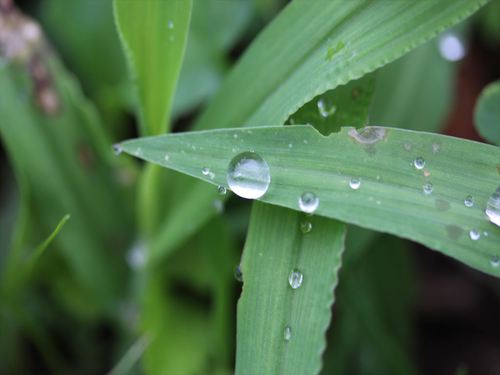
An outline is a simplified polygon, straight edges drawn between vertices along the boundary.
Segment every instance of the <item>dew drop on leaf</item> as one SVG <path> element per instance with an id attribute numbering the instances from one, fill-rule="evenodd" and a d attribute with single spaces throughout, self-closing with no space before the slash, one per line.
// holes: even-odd
<path id="1" fill-rule="evenodd" d="M 210 172 L 210 169 L 207 167 L 203 167 L 202 169 L 202 173 L 204 176 L 208 176 Z"/>
<path id="2" fill-rule="evenodd" d="M 122 152 L 123 151 L 121 145 L 119 144 L 115 144 L 112 146 L 114 154 L 116 155 L 120 155 Z"/>
<path id="3" fill-rule="evenodd" d="M 441 56 L 445 59 L 449 61 L 458 61 L 462 59 L 465 55 L 466 51 L 463 42 L 455 35 L 451 33 L 444 33 L 439 39 L 439 49 Z"/>
<path id="4" fill-rule="evenodd" d="M 225 187 L 221 185 L 220 184 L 217 188 L 217 190 L 218 194 L 222 196 L 226 195 L 227 191 L 226 187 Z"/>
<path id="5" fill-rule="evenodd" d="M 469 208 L 473 207 L 474 203 L 473 198 L 471 195 L 469 195 L 465 197 L 464 201 L 464 205 Z"/>
<path id="6" fill-rule="evenodd" d="M 243 282 L 243 274 L 241 269 L 241 265 L 239 264 L 235 267 L 234 274 L 234 278 L 239 282 Z"/>
<path id="7" fill-rule="evenodd" d="M 321 117 L 326 118 L 332 115 L 336 112 L 336 107 L 333 105 L 328 106 L 325 102 L 325 100 L 323 99 L 319 99 L 317 102 L 317 107 Z"/>
<path id="8" fill-rule="evenodd" d="M 469 235 L 470 239 L 475 241 L 480 239 L 481 234 L 480 233 L 478 230 L 474 229 L 473 229 L 469 231 Z"/>
<path id="9" fill-rule="evenodd" d="M 418 170 L 422 170 L 425 166 L 425 160 L 421 157 L 417 157 L 413 162 L 414 167 Z"/>
<path id="10" fill-rule="evenodd" d="M 497 268 L 500 266 L 500 257 L 495 255 L 490 258 L 490 263 L 492 267 Z"/>
<path id="11" fill-rule="evenodd" d="M 425 195 L 429 195 L 431 194 L 433 190 L 433 186 L 432 183 L 428 182 L 424 184 L 422 188 Z"/>
<path id="12" fill-rule="evenodd" d="M 302 285 L 303 279 L 303 275 L 299 270 L 295 269 L 293 269 L 290 274 L 288 279 L 289 283 L 292 288 L 292 289 L 296 289 L 300 287 Z"/>
<path id="13" fill-rule="evenodd" d="M 319 198 L 312 192 L 304 192 L 300 197 L 298 201 L 300 210 L 306 213 L 314 213 L 318 207 L 319 205 Z"/>
<path id="14" fill-rule="evenodd" d="M 288 342 L 289 341 L 291 340 L 292 334 L 291 327 L 287 325 L 284 330 L 284 340 Z"/>
<path id="15" fill-rule="evenodd" d="M 169 20 L 167 24 L 167 25 L 169 29 L 173 29 L 174 27 L 174 22 L 171 20 Z"/>
<path id="16" fill-rule="evenodd" d="M 494 193 L 488 199 L 486 208 L 485 213 L 488 218 L 490 222 L 498 226 L 500 226 L 500 187 L 498 187 Z"/>
<path id="17" fill-rule="evenodd" d="M 361 184 L 361 180 L 358 178 L 354 177 L 350 179 L 349 184 L 350 188 L 354 190 L 360 189 L 359 188 Z"/>
<path id="18" fill-rule="evenodd" d="M 312 223 L 310 221 L 306 220 L 306 221 L 301 222 L 300 227 L 302 233 L 306 234 L 310 232 L 311 232 L 312 228 Z"/>
<path id="19" fill-rule="evenodd" d="M 263 196 L 267 191 L 269 187 L 271 178 L 268 164 L 261 156 L 253 152 L 244 152 L 237 155 L 230 161 L 227 173 L 227 180 L 229 188 L 237 195 L 243 198 L 250 199 L 257 199 Z"/>

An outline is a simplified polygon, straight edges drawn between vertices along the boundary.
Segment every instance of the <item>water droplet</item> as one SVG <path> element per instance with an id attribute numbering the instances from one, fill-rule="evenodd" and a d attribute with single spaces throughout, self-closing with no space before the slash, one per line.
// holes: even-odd
<path id="1" fill-rule="evenodd" d="M 233 138 L 236 139 L 238 138 L 238 134 L 234 133 L 236 134 L 233 134 Z"/>
<path id="2" fill-rule="evenodd" d="M 169 29 L 173 29 L 174 27 L 174 22 L 171 20 L 169 20 L 168 23 L 168 25 L 167 23 Z"/>
<path id="3" fill-rule="evenodd" d="M 234 157 L 229 164 L 227 175 L 227 181 L 230 189 L 236 194 L 241 197 L 249 199 L 256 199 L 262 197 L 267 191 L 269 187 L 271 178 L 269 167 L 265 160 L 258 154 L 250 152 L 244 152 Z"/>
<path id="4" fill-rule="evenodd" d="M 490 258 L 490 263 L 492 267 L 496 268 L 500 266 L 500 257 L 495 255 Z"/>
<path id="5" fill-rule="evenodd" d="M 360 189 L 359 188 L 361 184 L 361 180 L 358 178 L 354 177 L 350 179 L 349 184 L 350 188 L 354 190 Z"/>
<path id="6" fill-rule="evenodd" d="M 114 144 L 112 147 L 115 155 L 119 155 L 121 154 L 123 150 L 120 144 Z"/>
<path id="7" fill-rule="evenodd" d="M 291 272 L 288 279 L 289 283 L 292 288 L 292 289 L 296 289 L 300 287 L 302 285 L 303 279 L 303 275 L 299 270 L 295 269 L 291 271 Z"/>
<path id="8" fill-rule="evenodd" d="M 422 170 L 425 166 L 425 160 L 421 157 L 417 157 L 413 162 L 414 167 L 418 170 Z"/>
<path id="9" fill-rule="evenodd" d="M 475 229 L 473 229 L 469 231 L 469 236 L 472 240 L 476 241 L 476 240 L 480 239 L 481 235 L 479 231 Z"/>
<path id="10" fill-rule="evenodd" d="M 220 214 L 221 213 L 224 211 L 224 204 L 222 200 L 220 199 L 215 199 L 213 202 L 213 206 L 216 212 Z"/>
<path id="11" fill-rule="evenodd" d="M 239 264 L 235 267 L 234 274 L 235 279 L 239 282 L 243 282 L 243 274 L 241 269 L 241 265 Z"/>
<path id="12" fill-rule="evenodd" d="M 323 118 L 329 117 L 329 116 L 333 115 L 336 111 L 336 107 L 333 105 L 329 106 L 329 108 L 327 108 L 327 104 L 325 103 L 324 99 L 319 99 L 317 102 L 317 107 L 320 114 Z"/>
<path id="13" fill-rule="evenodd" d="M 210 169 L 207 167 L 203 167 L 202 169 L 202 173 L 204 176 L 208 176 L 210 173 Z"/>
<path id="14" fill-rule="evenodd" d="M 459 61 L 464 57 L 466 52 L 465 47 L 463 43 L 456 35 L 449 33 L 444 33 L 439 39 L 439 49 L 441 56 L 445 59 L 449 61 Z"/>
<path id="15" fill-rule="evenodd" d="M 487 202 L 485 213 L 489 219 L 491 223 L 496 224 L 494 225 L 500 226 L 500 187 L 498 187 L 494 193 L 490 196 Z"/>
<path id="16" fill-rule="evenodd" d="M 300 223 L 300 228 L 302 232 L 302 233 L 306 234 L 310 232 L 311 232 L 312 228 L 312 223 L 309 221 L 304 221 Z"/>
<path id="17" fill-rule="evenodd" d="M 134 155 L 136 156 L 140 156 L 138 157 L 142 156 L 142 149 L 143 148 L 139 147 L 134 151 Z"/>
<path id="18" fill-rule="evenodd" d="M 287 325 L 284 330 L 284 340 L 288 342 L 289 341 L 290 341 L 292 334 L 291 327 Z"/>
<path id="19" fill-rule="evenodd" d="M 433 186 L 432 183 L 428 182 L 423 185 L 423 190 L 424 194 L 429 195 L 431 194 L 433 190 Z"/>
<path id="20" fill-rule="evenodd" d="M 291 144 L 290 142 L 288 145 L 289 148 L 292 148 L 293 146 L 292 142 Z"/>
<path id="21" fill-rule="evenodd" d="M 226 195 L 227 191 L 226 187 L 225 187 L 221 185 L 219 185 L 217 189 L 218 194 L 222 196 Z"/>
<path id="22" fill-rule="evenodd" d="M 319 198 L 312 192 L 304 192 L 300 197 L 298 201 L 300 210 L 306 213 L 314 213 L 318 207 L 319 205 Z"/>
<path id="23" fill-rule="evenodd" d="M 441 148 L 440 144 L 436 143 L 433 143 L 432 146 L 432 150 L 434 154 L 438 153 L 439 152 Z"/>
<path id="24" fill-rule="evenodd" d="M 170 157 L 168 154 L 165 154 L 164 159 L 165 161 L 169 161 Z"/>
<path id="25" fill-rule="evenodd" d="M 127 254 L 127 262 L 133 270 L 139 270 L 143 268 L 146 262 L 146 248 L 144 242 L 140 241 L 136 241 L 130 249 Z"/>
<path id="26" fill-rule="evenodd" d="M 464 205 L 469 208 L 472 207 L 473 207 L 474 203 L 473 198 L 471 195 L 469 195 L 465 197 L 464 201 Z"/>

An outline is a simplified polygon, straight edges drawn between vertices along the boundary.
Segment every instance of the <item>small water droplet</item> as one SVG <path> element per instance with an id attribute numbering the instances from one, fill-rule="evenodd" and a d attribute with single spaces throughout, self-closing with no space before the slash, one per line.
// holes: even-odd
<path id="1" fill-rule="evenodd" d="M 173 29 L 174 27 L 174 22 L 171 20 L 169 20 L 168 23 L 168 25 L 167 23 L 169 29 Z"/>
<path id="2" fill-rule="evenodd" d="M 241 269 L 241 265 L 239 264 L 235 267 L 234 274 L 234 278 L 239 282 L 243 282 L 243 274 Z"/>
<path id="3" fill-rule="evenodd" d="M 474 206 L 473 196 L 469 195 L 465 197 L 464 201 L 464 205 L 469 208 Z"/>
<path id="4" fill-rule="evenodd" d="M 464 57 L 466 52 L 465 47 L 462 41 L 455 35 L 451 33 L 444 33 L 439 39 L 439 49 L 441 56 L 445 59 L 449 61 L 459 61 Z"/>
<path id="5" fill-rule="evenodd" d="M 500 257 L 495 255 L 490 258 L 490 263 L 492 267 L 497 268 L 500 266 Z"/>
<path id="6" fill-rule="evenodd" d="M 233 138 L 236 139 L 238 138 L 238 134 L 234 133 L 236 134 L 233 134 Z"/>
<path id="7" fill-rule="evenodd" d="M 291 271 L 291 272 L 288 279 L 289 283 L 292 288 L 292 289 L 296 289 L 300 287 L 302 285 L 303 279 L 303 275 L 299 270 L 295 269 Z"/>
<path id="8" fill-rule="evenodd" d="M 481 235 L 479 231 L 475 229 L 473 229 L 469 231 L 469 237 L 473 240 L 475 241 L 480 239 Z"/>
<path id="9" fill-rule="evenodd" d="M 123 150 L 120 144 L 114 144 L 112 147 L 115 155 L 119 155 L 121 154 Z"/>
<path id="10" fill-rule="evenodd" d="M 234 157 L 229 164 L 227 175 L 227 180 L 229 188 L 236 194 L 241 197 L 249 199 L 257 199 L 263 196 L 267 191 L 269 187 L 271 178 L 269 167 L 265 160 L 259 155 L 257 153 L 245 152 Z"/>
<path id="11" fill-rule="evenodd" d="M 304 192 L 300 197 L 298 201 L 300 210 L 306 213 L 314 213 L 318 207 L 319 205 L 319 198 L 312 192 Z"/>
<path id="12" fill-rule="evenodd" d="M 424 193 L 424 194 L 429 195 L 433 192 L 433 187 L 432 183 L 428 182 L 426 184 L 425 182 L 422 188 Z"/>
<path id="13" fill-rule="evenodd" d="M 354 190 L 360 189 L 359 188 L 361 184 L 361 180 L 358 178 L 354 177 L 350 179 L 349 184 L 350 188 Z"/>
<path id="14" fill-rule="evenodd" d="M 289 341 L 291 340 L 292 334 L 291 327 L 287 325 L 284 330 L 284 340 L 288 342 Z"/>
<path id="15" fill-rule="evenodd" d="M 224 202 L 220 199 L 215 199 L 213 202 L 213 206 L 216 212 L 220 214 L 221 213 L 224 211 Z"/>
<path id="16" fill-rule="evenodd" d="M 202 169 L 202 173 L 204 176 L 208 176 L 210 173 L 210 169 L 207 167 L 203 167 Z"/>
<path id="17" fill-rule="evenodd" d="M 226 187 L 225 187 L 221 185 L 220 184 L 217 188 L 217 190 L 218 194 L 222 196 L 226 195 L 227 191 Z"/>
<path id="18" fill-rule="evenodd" d="M 137 156 L 142 156 L 142 149 L 143 148 L 139 147 L 134 151 L 134 155 Z"/>
<path id="19" fill-rule="evenodd" d="M 327 106 L 327 105 L 324 100 L 325 99 L 319 99 L 317 102 L 317 107 L 320 114 L 323 118 L 326 118 L 332 115 L 336 112 L 336 108 L 334 105 L 330 105 L 328 109 Z"/>
<path id="20" fill-rule="evenodd" d="M 413 162 L 414 167 L 418 170 L 422 170 L 425 166 L 425 160 L 421 157 L 417 157 Z"/>
<path id="21" fill-rule="evenodd" d="M 312 228 L 312 223 L 309 221 L 304 221 L 300 223 L 300 228 L 302 232 L 302 233 L 306 234 L 310 232 L 311 232 Z"/>
<path id="22" fill-rule="evenodd" d="M 436 143 L 433 143 L 432 146 L 432 150 L 434 154 L 438 153 L 439 152 L 441 147 L 440 144 Z"/>
<path id="23" fill-rule="evenodd" d="M 500 226 L 500 187 L 498 187 L 494 193 L 489 197 L 485 211 L 486 216 L 487 216 L 491 223 L 496 224 L 494 225 Z"/>
<path id="24" fill-rule="evenodd" d="M 292 148 L 293 146 L 292 142 L 291 144 L 290 142 L 288 145 L 289 148 Z"/>

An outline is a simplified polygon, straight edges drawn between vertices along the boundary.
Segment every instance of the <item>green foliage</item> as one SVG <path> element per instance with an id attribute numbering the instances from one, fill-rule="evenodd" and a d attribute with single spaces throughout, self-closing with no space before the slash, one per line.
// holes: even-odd
<path id="1" fill-rule="evenodd" d="M 476 127 L 479 132 L 485 139 L 494 144 L 500 145 L 500 81 L 496 81 L 488 85 L 482 92 L 479 98 L 475 109 L 474 118 Z"/>
<path id="2" fill-rule="evenodd" d="M 498 187 L 498 147 L 427 133 L 438 129 L 449 110 L 457 65 L 442 58 L 433 37 L 476 12 L 487 0 L 403 1 L 291 1 L 147 0 L 81 1 L 41 0 L 28 7 L 48 35 L 7 0 L 0 0 L 0 136 L 10 167 L 4 170 L 3 152 L 0 165 L 0 373 L 223 374 L 238 373 L 417 374 L 413 351 L 414 273 L 407 239 L 419 242 L 497 277 L 499 229 L 483 215 L 489 197 Z M 227 165 L 236 154 L 252 150 L 264 158 L 272 171 L 270 189 L 253 205 L 230 194 L 218 195 L 216 185 L 226 186 Z M 476 121 L 482 135 L 498 145 L 494 123 L 496 92 L 489 88 L 477 104 Z M 471 24 L 488 41 L 495 41 L 498 3 L 491 2 Z M 304 191 L 314 191 L 321 203 L 312 217 L 299 211 L 298 199 Z M 124 152 L 148 162 L 144 165 L 126 155 L 114 158 L 110 144 L 138 133 L 142 138 L 119 143 Z M 244 277 L 240 297 L 232 271 L 239 262 Z M 293 290 L 288 279 L 294 268 L 304 277 L 299 287 Z M 426 161 L 421 170 L 411 164 L 420 156 Z M 362 182 L 356 190 L 348 185 L 353 177 Z M 473 207 L 463 205 L 467 195 L 473 196 Z M 184 132 L 167 134 L 174 127 Z"/>

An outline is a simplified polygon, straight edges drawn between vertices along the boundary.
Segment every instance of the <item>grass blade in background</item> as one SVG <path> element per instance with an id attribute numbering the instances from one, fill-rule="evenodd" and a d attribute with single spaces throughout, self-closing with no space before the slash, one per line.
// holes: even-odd
<path id="1" fill-rule="evenodd" d="M 481 135 L 485 139 L 494 144 L 500 145 L 500 81 L 497 81 L 490 84 L 482 91 L 475 108 L 474 117 L 476 128 Z"/>
<path id="2" fill-rule="evenodd" d="M 236 374 L 309 374 L 318 373 L 321 367 L 321 355 L 326 346 L 324 335 L 329 324 L 333 299 L 333 290 L 337 283 L 337 273 L 341 264 L 341 255 L 344 247 L 345 225 L 336 221 L 316 216 L 310 218 L 300 213 L 256 202 L 253 208 L 248 236 L 243 254 L 241 268 L 243 275 L 243 290 L 238 306 Z M 293 269 L 298 271 L 303 278 L 299 287 L 293 290 L 289 283 L 289 277 Z M 312 223 L 312 230 L 305 234 L 301 232 L 301 224 L 304 220 Z"/>
<path id="3" fill-rule="evenodd" d="M 488 199 L 498 187 L 498 162 L 500 158 L 500 149 L 493 146 L 435 134 L 388 128 L 370 127 L 357 131 L 353 128 L 343 128 L 341 132 L 325 137 L 309 126 L 289 126 L 203 131 L 131 140 L 123 143 L 123 149 L 130 154 L 136 154 L 145 160 L 177 170 L 216 185 L 226 185 L 226 175 L 229 163 L 238 153 L 253 150 L 267 161 L 271 172 L 271 184 L 262 201 L 298 210 L 298 199 L 304 191 L 312 191 L 321 199 L 317 214 L 414 240 L 440 251 L 484 272 L 500 276 L 500 269 L 492 259 L 499 255 L 500 228 L 488 221 L 484 213 Z M 352 178 L 360 180 L 359 190 L 350 188 Z M 473 206 L 469 207 L 463 203 L 468 196 L 472 196 Z M 204 167 L 209 168 L 213 176 L 201 173 Z"/>
<path id="4" fill-rule="evenodd" d="M 139 102 L 139 109 L 142 134 L 147 135 L 160 134 L 166 132 L 169 128 L 170 112 L 184 53 L 191 12 L 192 0 L 179 1 L 175 0 L 149 0 L 145 1 L 125 0 L 114 0 L 116 22 L 120 36 L 129 61 L 130 70 L 137 86 Z"/>

